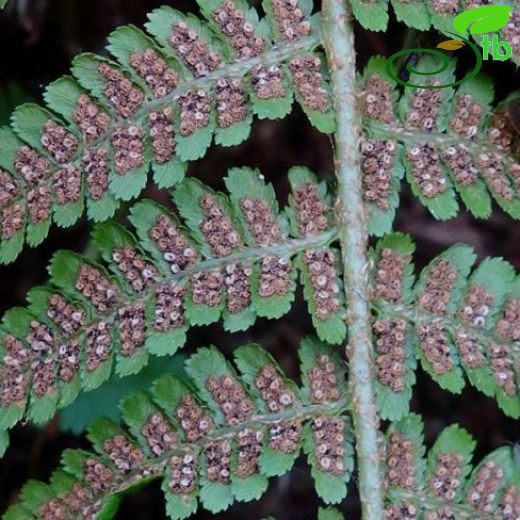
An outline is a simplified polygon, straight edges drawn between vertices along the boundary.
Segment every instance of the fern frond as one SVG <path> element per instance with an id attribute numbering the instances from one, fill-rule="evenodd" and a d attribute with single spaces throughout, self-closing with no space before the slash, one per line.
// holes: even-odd
<path id="1" fill-rule="evenodd" d="M 513 218 L 520 219 L 520 141 L 507 109 L 508 99 L 492 108 L 493 86 L 490 78 L 482 74 L 456 88 L 428 89 L 407 87 L 401 97 L 386 73 L 384 58 L 374 57 L 369 62 L 360 80 L 363 103 L 364 124 L 367 135 L 362 144 L 365 198 L 370 210 L 369 232 L 378 236 L 390 231 L 399 196 L 399 182 L 405 173 L 414 194 L 437 219 L 450 219 L 458 213 L 457 193 L 468 210 L 481 219 L 491 215 L 491 197 Z M 451 84 L 454 80 L 455 60 L 443 73 L 426 81 L 418 75 L 412 75 L 410 81 L 415 84 Z M 439 65 L 427 58 L 420 61 L 415 70 L 434 71 Z"/>
<path id="2" fill-rule="evenodd" d="M 378 375 L 378 399 L 382 416 L 395 419 L 407 412 L 414 377 L 415 357 L 419 360 L 424 370 L 443 388 L 458 394 L 465 385 L 464 373 L 471 384 L 486 395 L 494 397 L 506 414 L 516 418 L 520 417 L 520 343 L 520 279 L 511 265 L 500 258 L 485 259 L 470 274 L 476 255 L 469 246 L 459 244 L 451 247 L 432 261 L 420 274 L 415 283 L 411 261 L 414 247 L 409 237 L 397 233 L 383 238 L 373 252 L 373 305 L 375 313 L 374 334 Z"/>
<path id="3" fill-rule="evenodd" d="M 231 170 L 226 180 L 231 196 L 215 192 L 195 179 L 186 179 L 175 190 L 174 199 L 186 227 L 167 209 L 152 201 L 140 201 L 130 211 L 130 221 L 134 224 L 136 236 L 116 223 L 100 223 L 93 232 L 94 243 L 107 267 L 91 263 L 73 252 L 61 251 L 55 254 L 50 264 L 51 286 L 32 289 L 28 295 L 29 309 L 16 308 L 6 313 L 0 329 L 2 340 L 0 431 L 11 427 L 25 416 L 38 423 L 49 421 L 57 409 L 71 403 L 81 389 L 92 390 L 108 379 L 114 370 L 117 375 L 124 376 L 138 372 L 147 364 L 149 354 L 170 356 L 185 344 L 188 327 L 209 324 L 222 318 L 225 330 L 235 331 L 248 329 L 258 316 L 279 317 L 289 310 L 294 297 L 298 269 L 317 332 L 326 342 L 341 343 L 346 336 L 345 309 L 336 250 L 331 245 L 336 236 L 330 213 L 330 198 L 323 183 L 318 183 L 310 171 L 301 167 L 292 169 L 289 175 L 293 186 L 290 207 L 280 213 L 272 187 L 264 182 L 258 171 L 244 168 Z"/>
<path id="4" fill-rule="evenodd" d="M 232 2 L 216 1 L 200 3 L 208 21 L 164 7 L 151 13 L 146 28 L 152 36 L 133 26 L 120 27 L 110 35 L 108 49 L 114 59 L 84 53 L 73 60 L 72 69 L 73 77 L 63 77 L 48 86 L 44 94 L 47 108 L 31 104 L 19 106 L 12 115 L 12 129 L 0 128 L 1 224 L 0 262 L 9 263 L 17 257 L 25 241 L 34 247 L 45 239 L 53 220 L 60 227 L 72 226 L 85 211 L 95 221 L 105 221 L 113 215 L 120 201 L 137 197 L 146 184 L 150 167 L 158 187 L 171 187 L 183 179 L 188 161 L 203 157 L 212 140 L 224 146 L 236 145 L 248 137 L 253 116 L 275 119 L 287 115 L 295 98 L 317 128 L 325 132 L 334 131 L 334 120 L 324 58 L 313 50 L 320 42 L 318 19 L 310 16 L 310 4 L 306 2 L 303 9 L 292 8 L 298 16 L 268 8 L 268 18 L 260 21 L 256 12 L 243 1 Z M 292 26 L 284 27 L 282 18 L 292 16 Z"/>
<path id="5" fill-rule="evenodd" d="M 122 400 L 121 410 L 126 429 L 103 418 L 95 422 L 89 427 L 89 437 L 94 447 L 93 451 L 66 451 L 62 457 L 63 468 L 53 473 L 49 485 L 30 481 L 21 492 L 21 506 L 14 506 L 4 518 L 26 518 L 29 510 L 42 519 L 55 518 L 59 511 L 67 518 L 112 518 L 121 496 L 155 479 L 161 479 L 168 515 L 174 519 L 186 518 L 197 510 L 199 503 L 212 513 L 225 510 L 234 502 L 258 499 L 266 489 L 269 476 L 284 474 L 290 470 L 303 444 L 318 493 L 326 503 L 339 503 L 346 495 L 348 481 L 353 468 L 352 434 L 347 409 L 345 366 L 338 351 L 311 338 L 305 338 L 300 352 L 304 388 L 299 388 L 285 376 L 272 357 L 256 345 L 250 344 L 235 350 L 236 371 L 214 347 L 200 349 L 185 362 L 189 379 L 182 380 L 168 374 L 156 381 L 150 392 L 137 392 Z"/>
<path id="6" fill-rule="evenodd" d="M 426 456 L 423 441 L 423 425 L 419 416 L 412 414 L 391 425 L 386 433 L 386 462 L 387 504 L 384 518 L 397 520 L 423 518 L 427 520 L 437 520 L 453 518 L 482 520 L 486 519 L 507 520 L 515 518 L 520 513 L 520 475 L 513 447 L 502 447 L 489 454 L 477 464 L 472 464 L 475 442 L 467 431 L 455 424 L 444 429 Z"/>

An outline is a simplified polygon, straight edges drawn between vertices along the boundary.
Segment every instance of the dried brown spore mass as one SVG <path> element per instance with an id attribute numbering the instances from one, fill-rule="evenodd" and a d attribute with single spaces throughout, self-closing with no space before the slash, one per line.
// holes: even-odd
<path id="1" fill-rule="evenodd" d="M 28 344 L 35 355 L 44 357 L 53 353 L 55 345 L 55 337 L 53 332 L 48 326 L 37 321 L 33 320 L 30 324 L 27 339 Z"/>
<path id="2" fill-rule="evenodd" d="M 88 148 L 85 152 L 82 158 L 82 165 L 84 170 L 87 175 L 86 180 L 88 195 L 92 200 L 97 201 L 101 200 L 108 190 L 109 182 L 108 153 L 106 149 L 102 148 Z"/>
<path id="3" fill-rule="evenodd" d="M 344 460 L 345 450 L 345 424 L 342 418 L 322 416 L 312 419 L 312 432 L 314 443 L 314 455 L 318 466 L 321 471 L 338 476 L 342 475 L 345 470 Z"/>
<path id="4" fill-rule="evenodd" d="M 50 172 L 50 162 L 41 156 L 34 150 L 26 145 L 22 145 L 17 149 L 14 160 L 14 167 L 16 171 L 28 184 L 33 186 L 45 179 Z"/>
<path id="5" fill-rule="evenodd" d="M 340 301 L 339 296 L 340 288 L 337 282 L 336 256 L 334 252 L 330 250 L 321 251 L 315 250 L 306 250 L 303 255 L 303 261 L 308 270 L 313 290 L 312 300 L 315 306 L 314 316 L 321 321 L 325 321 L 332 315 L 337 312 L 340 307 Z"/>
<path id="6" fill-rule="evenodd" d="M 79 141 L 75 135 L 67 131 L 63 126 L 59 125 L 50 119 L 44 124 L 42 129 L 41 144 L 59 164 L 63 164 L 72 160 L 75 155 L 79 145 Z"/>
<path id="7" fill-rule="evenodd" d="M 248 307 L 251 302 L 251 285 L 250 278 L 252 274 L 252 267 L 239 263 L 233 263 L 227 265 L 225 269 L 225 274 L 224 281 L 227 291 L 227 306 L 230 313 L 236 314 Z"/>
<path id="8" fill-rule="evenodd" d="M 96 69 L 105 80 L 103 92 L 110 103 L 121 117 L 126 118 L 133 117 L 144 101 L 144 94 L 141 89 L 137 88 L 130 79 L 125 76 L 122 72 L 111 66 L 105 63 L 100 63 Z"/>
<path id="9" fill-rule="evenodd" d="M 31 391 L 34 396 L 38 398 L 45 396 L 49 392 L 54 390 L 56 386 L 56 369 L 57 367 L 56 360 L 52 358 L 38 358 L 31 363 L 32 379 L 32 386 Z"/>
<path id="10" fill-rule="evenodd" d="M 175 414 L 186 437 L 187 442 L 192 443 L 206 436 L 213 429 L 213 423 L 211 417 L 200 405 L 191 394 L 187 393 L 182 396 L 179 404 L 175 410 Z"/>
<path id="11" fill-rule="evenodd" d="M 455 453 L 441 453 L 436 456 L 435 465 L 433 469 L 433 473 L 428 484 L 429 488 L 434 495 L 446 501 L 454 501 L 457 491 L 463 482 L 461 482 L 461 477 L 464 460 L 461 454 Z"/>
<path id="12" fill-rule="evenodd" d="M 262 198 L 243 197 L 240 201 L 240 207 L 244 218 L 247 224 L 249 231 L 255 240 L 258 246 L 264 247 L 277 243 L 280 239 L 281 235 L 281 231 L 278 224 L 277 219 L 268 201 Z"/>
<path id="13" fill-rule="evenodd" d="M 442 507 L 437 510 L 433 511 L 426 511 L 424 518 L 426 520 L 457 520 L 455 513 L 452 508 L 446 507 Z"/>
<path id="14" fill-rule="evenodd" d="M 144 345 L 146 338 L 145 304 L 142 300 L 135 303 L 118 309 L 118 327 L 120 338 L 120 354 L 123 356 L 130 356 L 134 354 L 137 348 Z"/>
<path id="15" fill-rule="evenodd" d="M 205 305 L 213 308 L 219 306 L 224 295 L 224 278 L 223 274 L 217 271 L 211 272 L 203 271 L 194 274 L 190 279 L 192 288 L 192 294 L 193 302 L 198 305 Z"/>
<path id="16" fill-rule="evenodd" d="M 254 409 L 252 402 L 241 386 L 236 383 L 231 376 L 227 375 L 221 376 L 212 376 L 208 378 L 205 385 L 215 401 L 219 406 L 224 416 L 226 424 L 232 426 L 246 421 L 250 416 Z"/>
<path id="17" fill-rule="evenodd" d="M 376 352 L 375 363 L 378 381 L 383 385 L 389 387 L 395 392 L 401 392 L 405 387 L 405 380 L 404 378 L 406 371 L 405 361 L 406 357 L 405 342 L 407 321 L 403 319 L 380 319 L 376 320 L 373 327 L 376 339 L 375 344 L 375 350 Z"/>
<path id="18" fill-rule="evenodd" d="M 515 193 L 510 184 L 510 182 L 506 175 L 501 157 L 498 153 L 482 153 L 478 155 L 477 162 L 479 167 L 491 190 L 494 194 L 505 199 L 506 201 L 510 201 L 514 199 Z"/>
<path id="19" fill-rule="evenodd" d="M 164 416 L 160 412 L 155 412 L 149 416 L 146 422 L 141 429 L 141 433 L 152 453 L 156 456 L 161 456 L 166 452 L 174 449 L 177 445 L 179 440 L 177 434 Z"/>
<path id="20" fill-rule="evenodd" d="M 62 499 L 71 513 L 80 513 L 92 500 L 92 491 L 88 488 L 78 482 L 73 484 L 71 491 L 64 495 Z"/>
<path id="21" fill-rule="evenodd" d="M 203 90 L 193 90 L 179 96 L 178 101 L 180 109 L 180 126 L 179 131 L 182 136 L 189 136 L 199 129 L 206 127 L 210 120 L 212 100 L 211 95 Z"/>
<path id="22" fill-rule="evenodd" d="M 261 259 L 258 293 L 261 297 L 283 296 L 288 293 L 292 267 L 291 259 L 283 257 L 278 257 L 274 255 L 268 255 Z"/>
<path id="23" fill-rule="evenodd" d="M 520 162 L 515 162 L 513 163 L 509 163 L 508 168 L 508 174 L 513 184 L 517 191 L 518 192 L 520 192 Z"/>
<path id="24" fill-rule="evenodd" d="M 486 359 L 481 350 L 477 338 L 474 334 L 462 331 L 458 331 L 455 336 L 455 340 L 460 353 L 461 360 L 464 365 L 470 368 L 476 368 L 483 365 L 485 363 Z"/>
<path id="25" fill-rule="evenodd" d="M 336 371 L 336 366 L 329 356 L 324 353 L 315 357 L 315 365 L 308 373 L 310 388 L 310 395 L 312 402 L 321 404 L 330 401 L 337 401 L 340 397 L 340 391 Z"/>
<path id="26" fill-rule="evenodd" d="M 152 150 L 155 161 L 159 164 L 165 164 L 174 156 L 176 149 L 176 143 L 174 135 L 174 128 L 172 119 L 173 115 L 173 111 L 171 107 L 167 107 L 160 111 L 150 113 L 148 117 L 149 130 L 149 134 L 151 138 Z"/>
<path id="27" fill-rule="evenodd" d="M 248 115 L 248 103 L 242 81 L 236 78 L 232 79 L 227 79 L 223 78 L 216 81 L 216 96 L 217 118 L 217 123 L 220 128 L 226 128 L 240 122 L 244 121 Z"/>
<path id="28" fill-rule="evenodd" d="M 174 282 L 170 284 L 161 286 L 156 290 L 155 295 L 154 322 L 154 330 L 161 332 L 165 332 L 182 326 L 185 322 L 183 299 L 184 295 L 184 288 Z"/>
<path id="29" fill-rule="evenodd" d="M 502 496 L 498 506 L 499 515 L 501 520 L 517 520 L 520 515 L 520 490 L 515 485 L 509 485 Z"/>
<path id="30" fill-rule="evenodd" d="M 502 109 L 495 112 L 491 117 L 487 133 L 489 142 L 498 149 L 510 151 L 512 148 L 513 141 L 516 134 L 517 133 L 514 125 L 510 118 L 506 109 Z"/>
<path id="31" fill-rule="evenodd" d="M 484 327 L 491 308 L 495 301 L 494 295 L 482 286 L 474 283 L 468 290 L 465 296 L 464 305 L 458 310 L 458 315 L 461 320 L 476 327 Z"/>
<path id="32" fill-rule="evenodd" d="M 189 494 L 196 490 L 197 486 L 197 463 L 196 458 L 192 453 L 187 453 L 182 456 L 174 455 L 169 462 L 169 475 L 170 479 L 168 483 L 168 487 L 172 493 L 176 494 L 185 495 Z"/>
<path id="33" fill-rule="evenodd" d="M 415 506 L 411 504 L 403 503 L 398 505 L 390 504 L 385 507 L 384 514 L 384 520 L 417 520 L 417 510 Z"/>
<path id="34" fill-rule="evenodd" d="M 85 322 L 86 316 L 85 311 L 78 307 L 70 303 L 57 293 L 54 293 L 49 296 L 49 303 L 46 314 L 48 318 L 54 322 L 65 336 L 68 336 L 78 331 Z"/>
<path id="35" fill-rule="evenodd" d="M 276 99 L 283 98 L 286 93 L 286 89 L 284 83 L 282 70 L 278 66 L 274 65 L 267 66 L 261 65 L 257 65 L 251 69 L 250 78 L 251 76 L 251 83 L 257 97 L 262 100 Z"/>
<path id="36" fill-rule="evenodd" d="M 458 0 L 431 0 L 431 5 L 434 10 L 439 13 L 444 14 L 456 14 L 458 11 Z"/>
<path id="37" fill-rule="evenodd" d="M 403 295 L 403 279 L 405 267 L 410 264 L 412 258 L 410 254 L 399 254 L 390 248 L 385 248 L 381 250 L 374 277 L 374 296 L 378 299 L 382 299 L 394 303 L 399 302 Z"/>
<path id="38" fill-rule="evenodd" d="M 386 479 L 389 486 L 402 488 L 406 490 L 412 490 L 416 488 L 417 480 L 415 462 L 415 450 L 413 441 L 403 436 L 402 434 L 393 432 L 390 436 L 387 451 L 387 468 Z"/>
<path id="39" fill-rule="evenodd" d="M 434 323 L 429 324 L 420 324 L 417 328 L 417 333 L 419 337 L 422 351 L 426 359 L 431 365 L 432 369 L 436 374 L 441 375 L 452 370 L 454 366 L 451 356 L 447 333 L 440 324 Z"/>
<path id="40" fill-rule="evenodd" d="M 145 457 L 141 449 L 136 446 L 124 435 L 119 434 L 107 439 L 103 443 L 103 451 L 108 455 L 120 472 L 127 473 L 131 471 L 141 464 L 144 461 Z"/>
<path id="41" fill-rule="evenodd" d="M 84 477 L 89 486 L 96 495 L 108 491 L 111 487 L 115 479 L 114 473 L 107 466 L 97 459 L 90 458 L 85 461 Z"/>
<path id="42" fill-rule="evenodd" d="M 506 25 L 501 31 L 501 35 L 504 40 L 508 41 L 511 45 L 515 56 L 520 56 L 520 10 L 518 7 L 514 9 L 510 16 L 509 21 Z"/>
<path id="43" fill-rule="evenodd" d="M 204 217 L 200 225 L 200 229 L 205 238 L 212 250 L 212 252 L 216 257 L 228 256 L 241 245 L 241 239 L 231 219 L 227 216 L 214 195 L 208 193 L 202 196 L 199 201 L 199 204 L 204 213 Z"/>
<path id="44" fill-rule="evenodd" d="M 299 39 L 310 34 L 311 30 L 310 22 L 305 19 L 305 15 L 299 4 L 298 0 L 271 0 L 270 3 L 273 14 L 278 26 L 278 29 L 283 40 L 290 41 Z"/>
<path id="45" fill-rule="evenodd" d="M 292 73 L 295 88 L 302 100 L 303 105 L 308 109 L 324 113 L 330 109 L 330 102 L 326 90 L 323 86 L 323 76 L 321 72 L 322 62 L 320 57 L 312 54 L 301 56 L 297 56 L 291 59 L 289 63 L 289 67 Z"/>
<path id="46" fill-rule="evenodd" d="M 41 223 L 49 219 L 51 215 L 51 206 L 52 204 L 50 188 L 46 185 L 39 185 L 27 193 L 27 203 L 30 221 L 35 224 Z"/>
<path id="47" fill-rule="evenodd" d="M 187 238 L 182 234 L 177 225 L 164 215 L 159 215 L 155 221 L 149 232 L 149 236 L 163 255 L 164 260 L 170 265 L 170 269 L 173 274 L 176 274 L 195 264 L 198 257 L 197 251 L 192 246 Z"/>
<path id="48" fill-rule="evenodd" d="M 186 23 L 181 21 L 173 23 L 172 32 L 169 41 L 171 46 L 179 57 L 196 78 L 204 76 L 215 70 L 221 64 L 221 58 L 217 53 L 210 49 L 207 43 L 198 35 L 196 31 L 189 27 Z"/>
<path id="49" fill-rule="evenodd" d="M 502 316 L 497 322 L 496 329 L 497 334 L 511 341 L 516 341 L 520 339 L 520 299 L 509 299 L 505 304 Z"/>
<path id="50" fill-rule="evenodd" d="M 71 164 L 54 173 L 53 176 L 52 190 L 57 200 L 58 204 L 62 205 L 80 200 L 82 193 L 81 189 L 82 185 L 82 170 Z"/>
<path id="51" fill-rule="evenodd" d="M 390 123 L 395 120 L 394 109 L 394 102 L 392 94 L 392 87 L 390 83 L 384 80 L 377 75 L 372 75 L 366 79 L 362 95 L 361 108 L 363 112 L 368 118 L 386 123 Z"/>
<path id="52" fill-rule="evenodd" d="M 510 348 L 506 345 L 494 343 L 489 343 L 487 346 L 487 350 L 489 354 L 491 369 L 493 373 L 494 379 L 497 385 L 506 395 L 511 396 L 516 395 L 516 389 L 515 374 L 513 364 L 510 353 Z"/>
<path id="53" fill-rule="evenodd" d="M 2 240 L 8 240 L 14 236 L 19 230 L 23 228 L 25 219 L 25 211 L 23 206 L 19 204 L 17 204 L 4 208 L 1 213 L 2 217 L 1 225 Z"/>
<path id="54" fill-rule="evenodd" d="M 259 390 L 269 412 L 273 413 L 277 413 L 293 406 L 295 397 L 293 392 L 289 389 L 284 380 L 280 375 L 276 368 L 272 365 L 265 365 L 260 371 L 255 380 L 255 387 Z"/>
<path id="55" fill-rule="evenodd" d="M 62 501 L 58 499 L 54 499 L 38 507 L 38 517 L 44 520 L 67 520 L 70 518 L 68 509 Z"/>
<path id="56" fill-rule="evenodd" d="M 66 383 L 72 381 L 80 369 L 81 353 L 80 345 L 78 340 L 74 339 L 66 343 L 59 346 L 58 351 L 59 372 L 58 373 L 60 379 Z"/>
<path id="57" fill-rule="evenodd" d="M 135 291 L 139 292 L 143 290 L 159 280 L 159 273 L 156 267 L 134 248 L 129 246 L 114 249 L 112 253 L 112 258 L 127 281 Z"/>
<path id="58" fill-rule="evenodd" d="M 414 90 L 410 104 L 410 109 L 407 116 L 407 125 L 424 132 L 433 132 L 437 130 L 438 126 L 437 120 L 439 115 L 442 101 L 442 89 L 429 89 L 419 88 Z"/>
<path id="59" fill-rule="evenodd" d="M 443 157 L 450 168 L 456 181 L 461 185 L 466 187 L 475 183 L 478 178 L 478 171 L 474 165 L 473 160 L 467 148 L 462 145 L 458 146 L 451 146 L 444 150 L 443 151 Z"/>
<path id="60" fill-rule="evenodd" d="M 455 110 L 450 121 L 450 126 L 453 132 L 462 137 L 468 139 L 473 139 L 477 135 L 483 113 L 483 107 L 475 101 L 472 96 L 465 94 L 456 97 Z"/>
<path id="61" fill-rule="evenodd" d="M 3 208 L 9 206 L 19 194 L 20 190 L 18 182 L 10 173 L 0 168 L 0 208 Z"/>
<path id="62" fill-rule="evenodd" d="M 175 70 L 168 66 L 167 62 L 152 48 L 148 48 L 140 53 L 132 53 L 129 62 L 131 66 L 137 73 L 140 77 L 144 79 L 147 85 L 151 90 L 156 98 L 161 98 L 172 92 L 178 86 L 179 76 Z"/>
<path id="63" fill-rule="evenodd" d="M 494 461 L 490 460 L 485 463 L 480 467 L 475 476 L 472 484 L 466 492 L 466 501 L 477 510 L 483 513 L 491 513 L 493 509 L 493 502 L 504 475 L 503 469 Z"/>
<path id="64" fill-rule="evenodd" d="M 13 404 L 24 402 L 28 393 L 30 380 L 26 374 L 0 370 L 1 384 L 0 402 L 3 407 L 7 407 Z"/>
<path id="65" fill-rule="evenodd" d="M 111 121 L 109 114 L 99 108 L 87 94 L 81 94 L 78 98 L 73 116 L 73 120 L 77 124 L 81 131 L 84 139 L 86 143 L 90 143 L 100 138 L 106 133 Z"/>
<path id="66" fill-rule="evenodd" d="M 82 264 L 79 268 L 75 286 L 76 289 L 95 306 L 97 310 L 103 312 L 109 309 L 116 303 L 119 292 L 117 286 L 111 282 L 108 278 L 100 269 L 87 264 Z"/>
<path id="67" fill-rule="evenodd" d="M 6 351 L 2 360 L 4 366 L 0 366 L 0 402 L 2 406 L 6 407 L 24 400 L 28 391 L 30 381 L 26 371 L 29 366 L 31 358 L 30 352 L 22 342 L 12 336 L 6 336 L 3 340 L 3 346 Z"/>
<path id="68" fill-rule="evenodd" d="M 411 166 L 411 173 L 422 195 L 426 198 L 431 199 L 447 191 L 447 180 L 442 169 L 440 159 L 439 153 L 435 147 L 428 143 L 422 143 L 407 148 L 406 154 Z"/>
<path id="69" fill-rule="evenodd" d="M 271 449 L 287 454 L 295 452 L 298 449 L 301 437 L 302 429 L 302 425 L 300 420 L 293 420 L 291 421 L 281 421 L 273 423 L 269 426 L 269 445 Z"/>
<path id="70" fill-rule="evenodd" d="M 259 460 L 262 449 L 263 433 L 261 430 L 254 430 L 247 428 L 238 432 L 236 438 L 238 446 L 237 445 L 238 456 L 237 473 L 240 478 L 245 478 L 259 472 Z"/>
<path id="71" fill-rule="evenodd" d="M 296 215 L 300 234 L 304 236 L 314 236 L 328 229 L 329 223 L 327 216 L 330 208 L 322 199 L 318 191 L 318 186 L 312 182 L 303 182 L 293 191 L 292 198 L 296 211 Z"/>
<path id="72" fill-rule="evenodd" d="M 361 145 L 362 157 L 361 164 L 363 175 L 363 197 L 365 201 L 374 204 L 380 211 L 387 211 L 389 208 L 389 202 L 392 174 L 396 153 L 396 145 L 394 141 L 388 140 L 371 139 L 363 138 Z"/>
<path id="73" fill-rule="evenodd" d="M 88 328 L 86 334 L 86 363 L 85 363 L 87 370 L 91 372 L 97 369 L 101 364 L 109 359 L 111 355 L 111 326 L 106 322 L 102 321 Z"/>
<path id="74" fill-rule="evenodd" d="M 117 128 L 112 135 L 111 142 L 114 153 L 114 167 L 115 171 L 118 175 L 122 175 L 139 167 L 144 164 L 144 132 L 142 128 L 132 125 L 130 126 Z"/>
<path id="75" fill-rule="evenodd" d="M 204 448 L 204 452 L 206 459 L 206 477 L 209 482 L 218 482 L 224 484 L 228 484 L 230 480 L 231 468 L 230 469 L 231 453 L 231 442 L 228 440 L 209 442 Z"/>
<path id="76" fill-rule="evenodd" d="M 429 270 L 428 277 L 418 301 L 420 308 L 437 315 L 442 315 L 446 314 L 450 300 L 457 278 L 457 269 L 446 259 L 438 259 L 435 263 Z"/>
<path id="77" fill-rule="evenodd" d="M 211 16 L 220 29 L 229 39 L 231 45 L 240 59 L 247 59 L 260 55 L 265 49 L 267 44 L 265 39 L 256 34 L 254 26 L 246 20 L 246 15 L 243 10 L 238 9 L 234 1 L 230 0 L 225 0 L 218 8 L 212 11 Z"/>

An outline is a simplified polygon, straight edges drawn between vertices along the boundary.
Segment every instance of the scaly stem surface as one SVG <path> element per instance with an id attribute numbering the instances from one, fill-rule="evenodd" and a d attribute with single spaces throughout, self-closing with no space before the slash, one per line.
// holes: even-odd
<path id="1" fill-rule="evenodd" d="M 331 77 L 337 124 L 335 139 L 336 151 L 335 166 L 338 183 L 337 218 L 338 235 L 341 241 L 347 303 L 348 307 L 349 343 L 348 350 L 353 417 L 356 435 L 360 495 L 364 520 L 383 520 L 383 508 L 379 445 L 379 422 L 374 399 L 370 313 L 368 298 L 368 230 L 362 195 L 362 180 L 360 168 L 359 143 L 361 120 L 357 110 L 355 57 L 353 25 L 346 0 L 323 0 L 323 31 Z"/>

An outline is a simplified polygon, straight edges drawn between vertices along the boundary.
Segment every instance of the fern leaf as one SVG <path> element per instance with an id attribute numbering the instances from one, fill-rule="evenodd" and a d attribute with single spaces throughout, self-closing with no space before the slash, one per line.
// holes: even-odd
<path id="1" fill-rule="evenodd" d="M 459 393 L 464 385 L 463 371 L 471 384 L 486 395 L 494 397 L 507 415 L 519 418 L 518 363 L 518 279 L 512 266 L 500 258 L 486 259 L 470 274 L 476 256 L 469 246 L 455 245 L 437 257 L 422 271 L 412 290 L 413 278 L 411 260 L 413 245 L 408 237 L 396 234 L 387 236 L 376 246 L 373 256 L 375 266 L 372 275 L 374 306 L 377 318 L 374 324 L 377 376 L 377 398 L 382 416 L 397 419 L 407 412 L 411 386 L 414 381 L 414 355 L 419 359 L 423 368 L 442 387 L 452 392 Z"/>
<path id="2" fill-rule="evenodd" d="M 458 213 L 457 193 L 469 211 L 479 218 L 487 218 L 491 212 L 491 196 L 512 218 L 518 218 L 520 201 L 518 178 L 520 174 L 518 143 L 507 107 L 508 99 L 496 106 L 494 115 L 488 116 L 493 98 L 493 85 L 487 76 L 481 75 L 463 83 L 457 88 L 428 89 L 407 87 L 399 100 L 394 86 L 386 73 L 385 60 L 373 56 L 360 79 L 363 96 L 362 110 L 364 114 L 367 136 L 362 144 L 364 179 L 364 196 L 370 211 L 369 230 L 376 235 L 381 235 L 390 230 L 398 198 L 398 185 L 404 165 L 407 180 L 415 196 L 439 219 L 449 219 Z M 424 58 L 413 68 L 408 81 L 416 85 L 448 85 L 454 82 L 455 60 L 440 74 L 423 78 L 422 73 L 438 70 L 440 65 L 432 59 Z"/>
<path id="3" fill-rule="evenodd" d="M 333 261 L 336 254 L 329 245 L 336 235 L 327 213 L 329 196 L 324 185 L 318 185 L 314 176 L 306 168 L 290 172 L 294 185 L 291 209 L 280 213 L 272 187 L 264 183 L 256 171 L 245 169 L 231 170 L 226 181 L 231 191 L 231 198 L 211 190 L 195 179 L 185 179 L 173 193 L 186 227 L 167 209 L 151 201 L 138 202 L 130 211 L 130 220 L 136 228 L 136 236 L 118 224 L 110 222 L 100 223 L 93 232 L 93 242 L 103 261 L 103 266 L 88 262 L 74 252 L 62 251 L 55 254 L 49 268 L 52 286 L 30 290 L 28 309 L 14 309 L 6 314 L 2 323 L 2 397 L 0 413 L 0 431 L 10 428 L 26 414 L 37 422 L 47 422 L 56 410 L 74 402 L 80 390 L 95 390 L 114 372 L 121 377 L 142 371 L 150 355 L 172 355 L 185 344 L 188 327 L 214 322 L 222 318 L 224 327 L 230 330 L 247 329 L 259 315 L 274 317 L 287 312 L 294 297 L 298 265 L 317 332 L 326 342 L 341 343 L 346 335 L 344 303 L 338 293 L 341 287 L 339 266 Z M 301 206 L 309 193 L 313 194 L 311 207 Z"/>
<path id="4" fill-rule="evenodd" d="M 428 453 L 427 460 L 423 459 L 425 450 L 422 440 L 422 425 L 418 416 L 413 414 L 391 425 L 387 433 L 386 458 L 387 462 L 386 479 L 388 485 L 386 513 L 386 518 L 424 518 L 430 520 L 441 518 L 480 519 L 496 518 L 505 519 L 515 514 L 520 506 L 520 482 L 511 447 L 499 448 L 487 456 L 475 466 L 471 466 L 475 442 L 469 433 L 457 425 L 452 425 L 444 429 Z"/>
<path id="5" fill-rule="evenodd" d="M 197 510 L 199 501 L 204 508 L 214 512 L 227 509 L 234 500 L 251 500 L 259 498 L 267 489 L 267 475 L 287 473 L 300 451 L 302 438 L 319 494 L 327 502 L 339 502 L 345 497 L 353 463 L 349 418 L 345 415 L 347 402 L 339 389 L 345 384 L 344 368 L 336 351 L 331 357 L 330 349 L 315 339 L 308 338 L 302 355 L 304 376 L 311 384 L 304 393 L 285 376 L 272 357 L 256 345 L 251 344 L 237 349 L 235 359 L 240 375 L 214 347 L 199 349 L 185 364 L 190 379 L 184 381 L 170 374 L 162 376 L 153 386 L 151 392 L 136 392 L 123 399 L 120 409 L 127 428 L 123 428 L 106 419 L 95 421 L 88 429 L 94 451 L 65 451 L 62 460 L 62 468 L 52 475 L 50 485 L 29 481 L 21 493 L 21 506 L 13 506 L 5 517 L 16 518 L 27 508 L 45 519 L 62 511 L 77 517 L 113 518 L 121 495 L 161 477 L 169 516 L 174 519 L 186 518 Z M 331 375 L 339 376 L 333 385 Z M 325 390 L 326 396 L 316 394 Z"/>

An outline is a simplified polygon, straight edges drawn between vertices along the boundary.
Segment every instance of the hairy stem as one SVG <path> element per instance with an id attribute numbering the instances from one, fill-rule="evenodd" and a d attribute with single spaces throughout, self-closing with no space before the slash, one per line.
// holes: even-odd
<path id="1" fill-rule="evenodd" d="M 380 476 L 380 456 L 378 446 L 378 431 L 379 421 L 375 407 L 372 371 L 372 352 L 370 322 L 370 310 L 368 302 L 368 259 L 367 255 L 368 237 L 367 220 L 363 205 L 359 150 L 358 144 L 361 122 L 356 106 L 356 80 L 353 26 L 346 0 L 323 0 L 323 32 L 331 76 L 337 123 L 335 139 L 336 149 L 335 165 L 338 184 L 337 219 L 338 235 L 341 242 L 347 303 L 347 316 L 349 328 L 349 342 L 350 380 L 352 399 L 352 411 L 356 436 L 360 495 L 364 520 L 381 520 L 383 515 L 382 486 Z"/>

